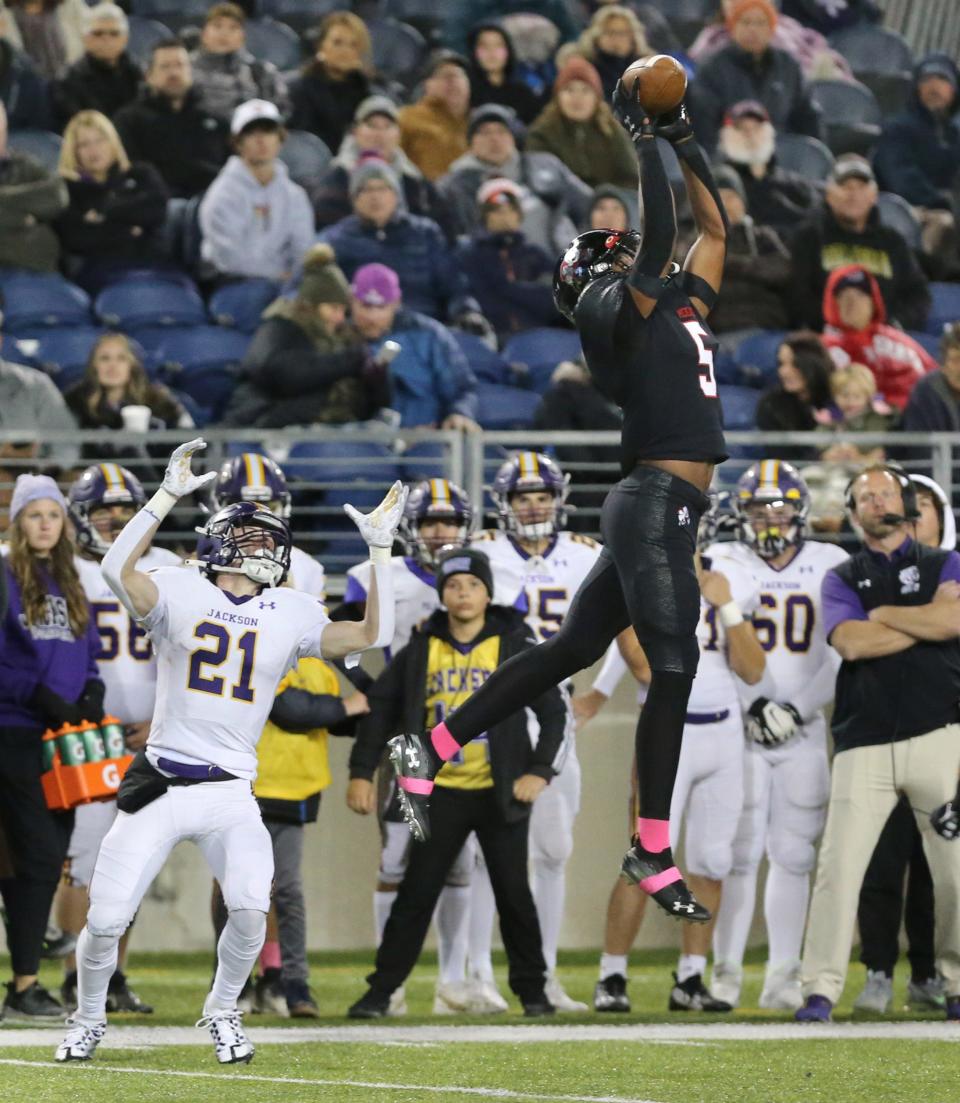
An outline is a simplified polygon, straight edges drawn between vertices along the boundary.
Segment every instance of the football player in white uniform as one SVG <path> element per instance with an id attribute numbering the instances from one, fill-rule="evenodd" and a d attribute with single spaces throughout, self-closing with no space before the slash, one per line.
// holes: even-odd
<path id="1" fill-rule="evenodd" d="M 424 480 L 411 487 L 399 532 L 408 554 L 390 557 L 395 603 L 395 632 L 385 653 L 388 660 L 407 644 L 414 628 L 440 607 L 434 571 L 441 549 L 462 546 L 468 541 L 473 523 L 473 506 L 462 488 L 444 478 Z M 382 844 L 380 868 L 372 903 L 378 947 L 407 865 L 412 838 L 404 822 L 389 761 L 385 758 L 378 772 L 378 793 L 363 779 L 354 779 L 348 787 L 347 804 L 359 814 L 378 813 Z M 472 837 L 450 870 L 436 909 L 438 952 L 438 978 L 433 1009 L 437 1015 L 466 1011 L 469 995 L 464 984 L 470 881 L 476 850 Z M 359 616 L 366 602 L 371 573 L 368 561 L 349 568 L 343 604 L 334 617 L 346 611 Z M 405 990 L 402 985 L 391 994 L 390 1016 L 406 1014 Z"/>
<path id="2" fill-rule="evenodd" d="M 236 1000 L 263 945 L 273 872 L 272 845 L 249 784 L 256 776 L 256 748 L 281 678 L 302 655 L 336 660 L 384 644 L 393 636 L 392 581 L 388 561 L 407 492 L 396 482 L 382 503 L 367 516 L 345 505 L 371 551 L 374 574 L 363 621 L 332 623 L 316 598 L 281 586 L 290 564 L 291 535 L 287 523 L 251 501 L 229 506 L 208 521 L 200 571 L 171 566 L 146 574 L 136 568 L 162 521 L 181 497 L 195 493 L 216 477 L 215 471 L 198 477 L 190 469 L 192 456 L 206 445 L 200 438 L 179 447 L 170 458 L 161 488 L 117 536 L 103 560 L 103 575 L 114 593 L 149 634 L 158 657 L 157 702 L 147 743 L 124 777 L 118 796 L 119 814 L 101 846 L 91 884 L 88 918 L 77 944 L 78 1008 L 55 1055 L 58 1061 L 90 1058 L 104 1034 L 106 992 L 117 962 L 117 946 L 147 888 L 176 844 L 185 838 L 197 843 L 222 888 L 229 915 L 218 949 L 218 967 L 198 1025 L 208 1026 L 219 1063 L 249 1061 L 254 1051 L 243 1030 Z"/>
<path id="3" fill-rule="evenodd" d="M 815 862 L 815 846 L 823 828 L 830 785 L 824 709 L 833 699 L 839 656 L 828 645 L 823 631 L 820 594 L 824 574 L 848 557 L 837 545 L 805 540 L 810 494 L 800 474 L 790 463 L 768 459 L 750 467 L 739 480 L 736 501 L 739 541 L 724 546 L 724 555 L 752 574 L 761 594 L 753 622 L 768 663 L 764 678 L 749 701 L 744 759 L 744 806 L 734 845 L 734 865 L 723 886 L 723 907 L 715 929 L 712 989 L 715 995 L 736 1006 L 740 995 L 743 955 L 754 912 L 757 870 L 765 852 L 770 862 L 763 905 L 770 952 L 759 1006 L 793 1011 L 801 1006 L 799 960 L 809 898 L 809 878 Z"/>
<path id="4" fill-rule="evenodd" d="M 76 557 L 76 566 L 102 643 L 97 665 L 106 688 L 104 710 L 124 724 L 127 749 L 136 753 L 146 743 L 156 690 L 156 661 L 149 638 L 111 592 L 102 575 L 99 562 L 117 534 L 147 500 L 139 480 L 130 471 L 112 462 L 89 466 L 70 487 L 67 506 L 81 555 Z M 100 845 L 117 815 L 116 801 L 99 801 L 77 807 L 68 853 L 67 873 L 57 893 L 58 924 L 76 935 L 86 920 L 89 886 Z M 106 1011 L 153 1011 L 127 986 L 124 970 L 129 929 L 120 941 L 117 970 L 109 981 Z M 138 567 L 145 571 L 180 563 L 177 556 L 163 548 L 148 547 Z M 66 974 L 60 991 L 65 1007 L 76 1007 L 76 970 L 72 955 L 65 960 Z"/>

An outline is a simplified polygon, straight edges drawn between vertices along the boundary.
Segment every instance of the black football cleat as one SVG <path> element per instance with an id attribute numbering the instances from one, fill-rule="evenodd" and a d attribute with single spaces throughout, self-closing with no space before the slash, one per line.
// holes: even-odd
<path id="1" fill-rule="evenodd" d="M 531 1018 L 549 1016 L 553 1016 L 556 1012 L 556 1008 L 548 999 L 545 993 L 540 993 L 522 1001 L 524 1017 Z"/>
<path id="2" fill-rule="evenodd" d="M 701 974 L 695 974 L 689 977 L 683 982 L 679 982 L 677 974 L 673 973 L 674 983 L 669 999 L 668 1009 L 672 1011 L 699 1011 L 719 1013 L 727 1013 L 733 1010 L 732 1004 L 715 998 L 703 983 Z"/>
<path id="3" fill-rule="evenodd" d="M 143 1014 L 153 1014 L 154 1007 L 146 1003 L 129 986 L 125 974 L 118 969 L 111 977 L 108 988 L 106 1010 L 111 1013 L 122 1012 L 133 1012 Z"/>
<path id="4" fill-rule="evenodd" d="M 597 1012 L 612 1013 L 630 1013 L 631 1006 L 627 991 L 627 978 L 621 974 L 613 974 L 600 980 L 596 984 L 594 992 L 594 1008 Z"/>
<path id="5" fill-rule="evenodd" d="M 675 869 L 670 847 L 658 853 L 646 852 L 635 835 L 631 848 L 624 856 L 621 866 L 621 877 L 628 883 L 637 885 L 651 897 L 662 909 L 675 918 L 690 922 L 707 923 L 711 918 L 711 913 L 696 900 L 678 872 L 674 879 L 669 879 L 670 871 Z"/>
<path id="6" fill-rule="evenodd" d="M 415 734 L 402 734 L 389 739 L 390 759 L 397 778 L 397 790 L 404 819 L 415 839 L 422 842 L 429 838 L 430 832 L 428 809 L 430 795 L 433 788 L 433 780 L 443 763 L 438 758 L 427 741 Z"/>
<path id="7" fill-rule="evenodd" d="M 353 1019 L 372 1019 L 385 1017 L 388 1013 L 391 993 L 386 993 L 370 987 L 367 992 L 350 1007 L 347 1012 L 347 1017 Z"/>

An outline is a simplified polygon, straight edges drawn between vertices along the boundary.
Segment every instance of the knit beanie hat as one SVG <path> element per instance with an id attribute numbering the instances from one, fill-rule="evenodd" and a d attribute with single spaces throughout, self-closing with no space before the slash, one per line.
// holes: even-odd
<path id="1" fill-rule="evenodd" d="M 300 301 L 313 306 L 323 303 L 332 303 L 347 306 L 350 301 L 350 291 L 348 282 L 342 270 L 336 265 L 334 250 L 328 243 L 317 243 L 308 250 L 303 262 L 303 275 L 297 296 Z"/>
<path id="2" fill-rule="evenodd" d="M 727 29 L 731 31 L 734 26 L 746 12 L 755 8 L 761 9 L 768 19 L 772 30 L 775 30 L 778 22 L 778 12 L 771 0 L 738 0 L 731 9 L 726 20 Z"/>
<path id="3" fill-rule="evenodd" d="M 397 174 L 390 164 L 379 158 L 366 157 L 360 159 L 350 175 L 348 190 L 352 201 L 362 188 L 372 180 L 382 180 L 390 186 L 398 198 L 402 199 L 401 185 Z"/>
<path id="4" fill-rule="evenodd" d="M 482 581 L 492 600 L 494 587 L 492 571 L 488 557 L 480 550 L 469 548 L 456 548 L 449 551 L 440 557 L 436 570 L 436 589 L 442 600 L 444 588 L 449 578 L 457 574 L 470 574 Z"/>
<path id="5" fill-rule="evenodd" d="M 553 88 L 554 95 L 573 81 L 583 81 L 592 87 L 598 97 L 601 101 L 604 97 L 601 79 L 595 67 L 586 58 L 576 55 L 564 63 L 555 80 Z"/>
<path id="6" fill-rule="evenodd" d="M 58 503 L 65 513 L 67 508 L 65 499 L 57 484 L 50 476 L 35 474 L 21 474 L 16 480 L 9 509 L 9 517 L 11 525 L 18 514 L 31 502 L 42 499 L 50 499 Z"/>

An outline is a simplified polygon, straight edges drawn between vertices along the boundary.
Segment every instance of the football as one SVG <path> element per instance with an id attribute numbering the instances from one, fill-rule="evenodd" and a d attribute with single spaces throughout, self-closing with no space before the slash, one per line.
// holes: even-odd
<path id="1" fill-rule="evenodd" d="M 686 92 L 687 80 L 685 71 L 681 64 L 668 55 L 659 54 L 635 60 L 624 72 L 621 78 L 625 89 L 630 93 L 638 80 L 640 105 L 652 116 L 657 116 L 673 109 L 681 102 Z"/>

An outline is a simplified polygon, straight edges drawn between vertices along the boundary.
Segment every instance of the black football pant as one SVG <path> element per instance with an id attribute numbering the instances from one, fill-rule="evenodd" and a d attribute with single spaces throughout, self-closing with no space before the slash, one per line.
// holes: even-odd
<path id="1" fill-rule="evenodd" d="M 6 913 L 7 938 L 13 975 L 32 976 L 39 972 L 40 956 L 54 894 L 61 875 L 74 823 L 73 811 L 54 813 L 47 808 L 40 779 L 42 768 L 41 731 L 27 728 L 0 728 L 0 816 L 13 875 L 0 879 L 0 889 Z"/>
<path id="2" fill-rule="evenodd" d="M 411 846 L 408 866 L 394 902 L 376 956 L 375 971 L 366 978 L 372 989 L 389 994 L 404 983 L 420 955 L 440 893 L 446 882 L 447 875 L 471 832 L 475 833 L 485 859 L 497 905 L 503 941 L 508 959 L 510 988 L 524 1004 L 543 999 L 546 967 L 543 956 L 539 923 L 528 880 L 528 843 L 529 815 L 509 824 L 504 821 L 493 789 L 467 791 L 437 785 L 430 800 L 431 835 L 428 841 Z"/>
<path id="3" fill-rule="evenodd" d="M 649 693 L 638 722 L 636 741 L 640 814 L 645 818 L 668 819 L 688 700 L 699 657 L 696 630 L 700 613 L 700 595 L 693 559 L 700 516 L 709 502 L 694 486 L 655 467 L 639 465 L 610 491 L 604 504 L 601 525 L 605 549 L 577 592 L 559 632 L 546 642 L 507 661 L 494 672 L 484 685 L 445 720 L 455 741 L 463 745 L 600 658 L 616 635 L 632 624 L 653 671 Z"/>
<path id="4" fill-rule="evenodd" d="M 914 814 L 907 799 L 901 798 L 884 827 L 865 875 L 859 899 L 858 918 L 861 940 L 860 961 L 870 969 L 892 976 L 899 954 L 900 915 L 904 917 L 912 979 L 923 982 L 936 976 L 934 944 L 934 891 L 932 879 Z M 905 901 L 904 896 L 905 875 L 907 883 Z"/>

